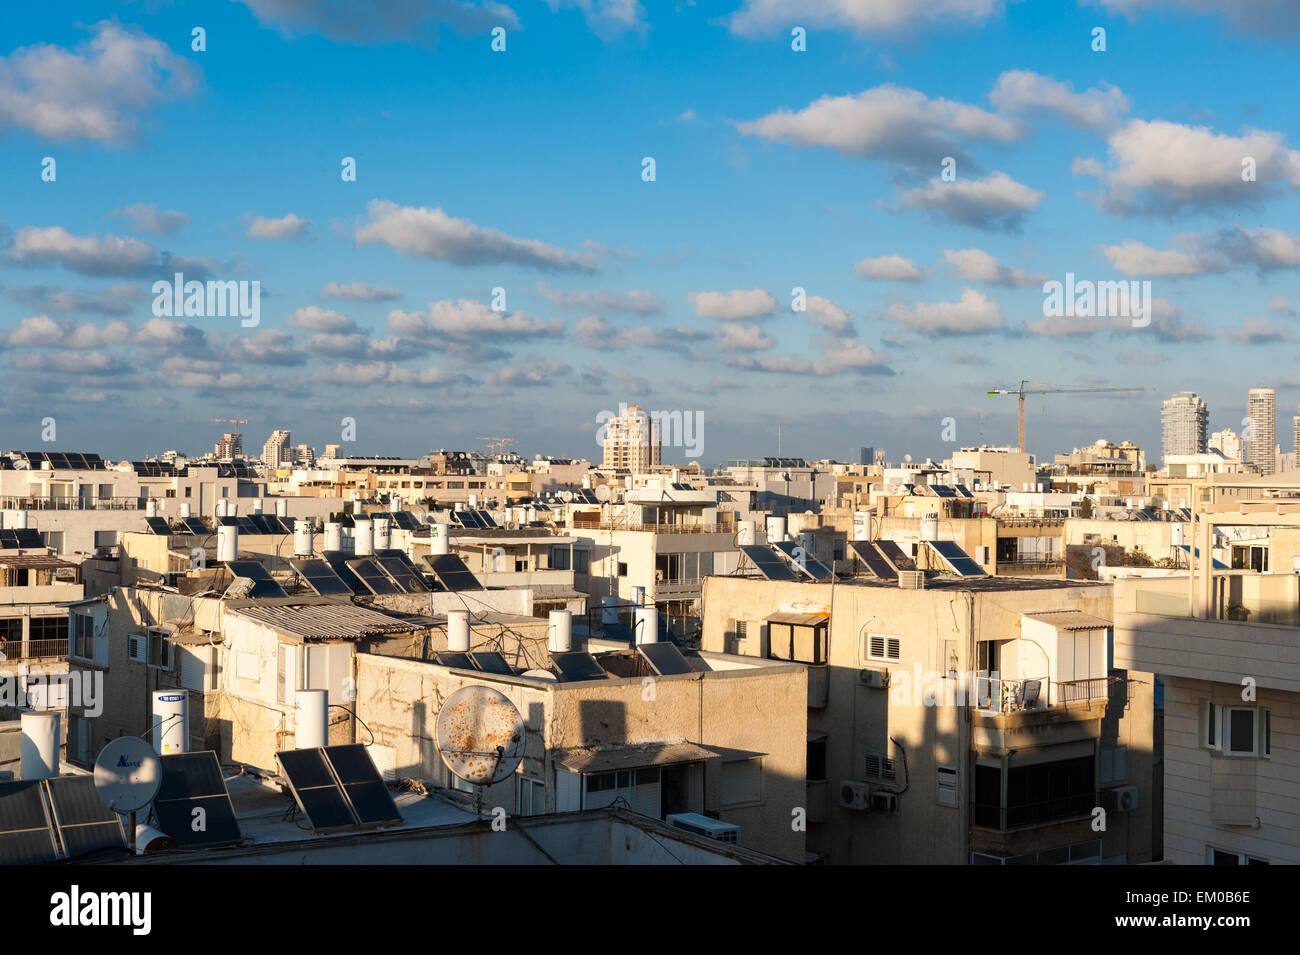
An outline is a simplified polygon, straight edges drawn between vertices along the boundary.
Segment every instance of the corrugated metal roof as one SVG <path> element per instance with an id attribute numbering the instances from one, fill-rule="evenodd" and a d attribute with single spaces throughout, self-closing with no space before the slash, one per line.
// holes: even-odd
<path id="1" fill-rule="evenodd" d="M 1072 610 L 1059 610 L 1028 613 L 1022 613 L 1024 617 L 1053 626 L 1060 630 L 1072 631 L 1077 630 L 1102 629 L 1108 628 L 1113 625 L 1111 621 L 1078 611 Z"/>
<path id="2" fill-rule="evenodd" d="M 593 773 L 700 761 L 716 757 L 718 753 L 708 748 L 693 743 L 684 742 L 680 743 L 657 743 L 599 749 L 589 748 L 577 748 L 557 750 L 552 753 L 558 763 L 571 771 L 581 773 Z"/>
<path id="3" fill-rule="evenodd" d="M 820 613 L 790 613 L 776 612 L 765 618 L 767 622 L 772 623 L 806 626 L 819 626 L 828 623 L 830 614 Z"/>
<path id="4" fill-rule="evenodd" d="M 228 610 L 303 640 L 356 640 L 380 633 L 405 632 L 421 628 L 418 623 L 402 620 L 348 603 L 330 602 L 291 603 L 282 600 L 249 602 Z"/>
<path id="5" fill-rule="evenodd" d="M 0 557 L 0 567 L 6 567 L 24 569 L 49 569 L 63 567 L 75 567 L 79 565 L 54 556 L 44 555 L 17 555 Z"/>

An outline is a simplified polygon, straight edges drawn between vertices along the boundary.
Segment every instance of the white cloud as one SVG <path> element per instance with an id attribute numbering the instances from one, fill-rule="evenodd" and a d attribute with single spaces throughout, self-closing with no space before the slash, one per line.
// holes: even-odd
<path id="1" fill-rule="evenodd" d="M 521 311 L 508 313 L 493 311 L 488 305 L 474 300 L 461 299 L 457 301 L 444 300 L 431 303 L 428 312 L 410 312 L 395 310 L 388 315 L 387 326 L 391 332 L 420 341 L 436 341 L 443 336 L 469 341 L 479 337 L 521 338 L 536 337 L 554 337 L 563 334 L 565 324 L 563 320 L 548 320 L 534 317 Z"/>
<path id="2" fill-rule="evenodd" d="M 471 266 L 498 264 L 508 264 L 545 270 L 594 272 L 596 268 L 594 256 L 588 253 L 574 253 L 540 241 L 517 239 L 497 230 L 484 228 L 464 220 L 448 216 L 439 208 L 401 206 L 386 200 L 372 200 L 367 207 L 369 221 L 357 227 L 354 240 L 359 244 L 385 244 L 396 251 L 420 257 Z"/>
<path id="3" fill-rule="evenodd" d="M 436 41 L 440 26 L 446 25 L 463 34 L 485 33 L 496 25 L 512 29 L 520 25 L 517 16 L 508 5 L 490 0 L 409 0 L 372 4 L 359 4 L 349 0 L 237 0 L 251 10 L 261 25 L 275 26 L 288 35 L 316 32 L 336 42 L 364 45 L 397 42 L 430 45 Z"/>
<path id="4" fill-rule="evenodd" d="M 175 54 L 160 40 L 105 20 L 93 26 L 94 35 L 71 50 L 49 44 L 21 47 L 0 59 L 0 128 L 11 126 L 28 129 L 45 138 L 59 141 L 87 140 L 114 145 L 137 137 L 138 116 L 163 101 L 190 95 L 199 85 L 199 71 L 184 57 Z"/>
<path id="5" fill-rule="evenodd" d="M 172 210 L 163 210 L 155 203 L 129 204 L 113 210 L 108 214 L 115 217 L 126 217 L 130 219 L 137 230 L 157 235 L 165 235 L 173 233 L 191 224 L 191 217 L 183 212 Z"/>
<path id="6" fill-rule="evenodd" d="M 316 332 L 333 333 L 349 332 L 355 330 L 355 323 L 346 315 L 340 312 L 315 306 L 308 306 L 296 310 L 287 317 L 286 325 Z"/>
<path id="7" fill-rule="evenodd" d="M 587 291 L 574 291 L 557 289 L 539 282 L 537 288 L 541 294 L 556 305 L 566 308 L 576 308 L 602 315 L 612 312 L 625 312 L 641 314 L 654 314 L 662 311 L 665 305 L 649 289 L 635 289 L 622 292 L 613 292 L 601 290 Z"/>
<path id="8" fill-rule="evenodd" d="M 813 295 L 808 297 L 806 301 L 807 312 L 811 321 L 815 324 L 837 335 L 852 334 L 852 318 L 848 311 L 833 301 L 820 296 Z"/>
<path id="9" fill-rule="evenodd" d="M 1278 294 L 1271 299 L 1268 303 L 1268 308 L 1273 311 L 1283 314 L 1293 316 L 1300 315 L 1300 310 L 1297 310 L 1295 303 L 1282 294 Z"/>
<path id="10" fill-rule="evenodd" d="M 337 299 L 351 301 L 373 302 L 397 300 L 401 298 L 401 294 L 397 289 L 387 286 L 378 286 L 360 282 L 353 282 L 346 285 L 330 280 L 321 291 L 321 297 L 327 299 Z"/>
<path id="11" fill-rule="evenodd" d="M 1037 113 L 1047 111 L 1059 114 L 1072 126 L 1103 131 L 1114 128 L 1129 109 L 1129 102 L 1120 89 L 1106 82 L 1077 94 L 1068 83 L 1027 70 L 1010 70 L 1001 74 L 989 96 L 990 101 L 1001 111 L 1016 113 Z"/>
<path id="12" fill-rule="evenodd" d="M 1170 240 L 1171 249 L 1156 249 L 1133 239 L 1115 246 L 1103 247 L 1102 252 L 1118 270 L 1127 275 L 1148 277 L 1167 276 L 1191 276 L 1223 272 L 1234 266 L 1252 266 L 1263 271 L 1300 267 L 1300 235 L 1273 228 L 1248 229 L 1235 225 L 1212 233 L 1183 233 Z"/>
<path id="13" fill-rule="evenodd" d="M 1115 268 L 1122 274 L 1149 278 L 1189 276 L 1224 271 L 1228 264 L 1221 256 L 1203 253 L 1156 249 L 1135 240 L 1130 240 L 1118 245 L 1105 247 L 1101 251 Z"/>
<path id="14" fill-rule="evenodd" d="M 744 0 L 743 4 L 728 20 L 729 29 L 741 35 L 767 35 L 774 29 L 783 28 L 787 33 L 792 24 L 803 24 L 812 27 L 849 29 L 859 34 L 897 34 L 923 27 L 955 28 L 978 25 L 1004 10 L 1003 0 L 931 0 L 923 4 L 912 0 Z"/>
<path id="15" fill-rule="evenodd" d="M 953 182 L 945 182 L 936 177 L 925 187 L 911 190 L 902 195 L 903 208 L 926 208 L 940 213 L 952 222 L 984 229 L 1014 229 L 1019 227 L 1024 215 L 1039 206 L 1045 194 L 1018 182 L 1002 172 L 995 172 L 983 179 L 959 179 Z"/>
<path id="16" fill-rule="evenodd" d="M 102 236 L 76 236 L 59 226 L 46 227 L 25 227 L 18 230 L 9 251 L 10 260 L 26 266 L 61 265 L 71 270 L 90 276 L 138 276 L 155 271 L 158 263 L 158 251 L 144 240 L 110 234 Z"/>
<path id="17" fill-rule="evenodd" d="M 639 0 L 546 0 L 552 11 L 562 8 L 572 8 L 581 11 L 589 28 L 598 36 L 605 40 L 613 40 L 629 32 L 644 35 L 648 30 L 649 26 L 646 20 L 646 13 Z"/>
<path id="18" fill-rule="evenodd" d="M 1132 16 L 1140 12 L 1159 8 L 1184 10 L 1191 13 L 1221 15 L 1225 22 L 1237 31 L 1275 38 L 1280 36 L 1293 37 L 1300 35 L 1300 7 L 1292 0 L 1096 0 L 1103 6 L 1113 12 Z"/>
<path id="19" fill-rule="evenodd" d="M 941 335 L 961 335 L 1001 330 L 1006 323 L 999 304 L 976 289 L 965 287 L 958 302 L 916 303 L 911 307 L 896 303 L 887 309 L 886 316 L 905 330 L 924 334 Z"/>
<path id="20" fill-rule="evenodd" d="M 717 333 L 716 346 L 719 351 L 727 352 L 768 350 L 774 346 L 775 340 L 758 325 L 733 322 L 725 322 Z"/>
<path id="21" fill-rule="evenodd" d="M 1266 318 L 1243 316 L 1238 326 L 1233 329 L 1224 329 L 1221 333 L 1226 340 L 1249 345 L 1270 344 L 1293 340 L 1295 336 L 1289 329 Z"/>
<path id="22" fill-rule="evenodd" d="M 282 240 L 293 241 L 305 238 L 312 225 L 311 221 L 291 213 L 279 218 L 271 218 L 260 216 L 252 216 L 245 234 L 247 238 L 270 240 Z"/>
<path id="23" fill-rule="evenodd" d="M 943 256 L 945 263 L 952 267 L 965 278 L 995 285 L 1010 287 L 1027 287 L 1040 286 L 1049 278 L 1045 274 L 1028 272 L 1024 270 L 1006 266 L 991 254 L 975 247 L 961 250 L 944 249 Z"/>
<path id="24" fill-rule="evenodd" d="M 687 295 L 688 302 L 694 305 L 697 315 L 727 321 L 754 319 L 775 312 L 780 305 L 771 294 L 759 287 L 748 290 L 735 289 L 728 291 L 692 291 Z"/>
<path id="25" fill-rule="evenodd" d="M 918 266 L 910 259 L 897 254 L 865 258 L 855 263 L 853 267 L 854 273 L 865 278 L 904 281 L 922 281 L 926 276 L 926 270 L 922 267 Z"/>

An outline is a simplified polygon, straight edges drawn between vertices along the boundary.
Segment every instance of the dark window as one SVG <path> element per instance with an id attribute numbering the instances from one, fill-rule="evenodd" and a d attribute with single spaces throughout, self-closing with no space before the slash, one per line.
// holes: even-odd
<path id="1" fill-rule="evenodd" d="M 975 825 L 993 828 L 1000 828 L 1001 790 L 1001 771 L 999 767 L 977 765 L 975 773 Z"/>
<path id="2" fill-rule="evenodd" d="M 1094 758 L 1089 756 L 1075 759 L 1008 769 L 1007 816 L 1006 823 L 1009 828 L 1034 824 L 1087 813 L 1095 805 Z"/>
<path id="3" fill-rule="evenodd" d="M 1212 849 L 1212 864 L 1218 866 L 1235 866 L 1240 864 L 1238 855 L 1235 853 L 1229 853 L 1216 849 Z"/>
<path id="4" fill-rule="evenodd" d="M 822 781 L 826 779 L 826 739 L 811 741 L 807 742 L 806 776 L 808 781 Z"/>
<path id="5" fill-rule="evenodd" d="M 40 640 L 55 640 L 67 642 L 69 635 L 69 623 L 67 615 L 57 617 L 31 617 L 30 637 L 33 641 Z"/>
<path id="6" fill-rule="evenodd" d="M 1254 711 L 1249 709 L 1230 709 L 1229 741 L 1230 751 L 1236 753 L 1249 753 L 1254 751 Z"/>

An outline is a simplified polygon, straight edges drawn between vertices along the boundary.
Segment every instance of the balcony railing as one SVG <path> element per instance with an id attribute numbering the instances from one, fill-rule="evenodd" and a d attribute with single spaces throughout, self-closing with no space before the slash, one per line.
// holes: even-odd
<path id="1" fill-rule="evenodd" d="M 1028 712 L 1046 709 L 1050 705 L 1049 694 L 1050 683 L 1046 676 L 1029 679 L 1004 679 L 978 675 L 975 680 L 977 709 L 989 713 L 998 714 Z"/>
<path id="2" fill-rule="evenodd" d="M 717 533 L 736 534 L 737 526 L 730 524 L 633 524 L 622 522 L 607 522 L 575 518 L 573 527 L 580 529 L 622 531 L 641 531 L 662 534 L 694 534 Z"/>
<path id="3" fill-rule="evenodd" d="M 65 660 L 68 654 L 68 638 L 60 639 L 43 639 L 23 641 L 12 639 L 0 644 L 0 662 L 11 662 L 37 660 Z"/>
<path id="4" fill-rule="evenodd" d="M 1123 681 L 1107 676 L 1055 683 L 1054 702 L 1067 707 L 1071 705 L 1109 699 L 1112 684 Z"/>
<path id="5" fill-rule="evenodd" d="M 68 496 L 61 497 L 0 496 L 0 508 L 13 510 L 145 510 L 146 500 L 135 497 L 105 497 L 85 498 Z"/>

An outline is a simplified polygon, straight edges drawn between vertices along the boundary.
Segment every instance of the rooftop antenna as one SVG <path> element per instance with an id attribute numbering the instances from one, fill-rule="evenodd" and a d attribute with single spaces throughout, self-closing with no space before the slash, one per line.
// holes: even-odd
<path id="1" fill-rule="evenodd" d="M 474 786 L 476 818 L 481 818 L 485 788 L 508 779 L 515 771 L 524 754 L 525 739 L 524 722 L 518 710 L 504 694 L 488 686 L 473 684 L 461 688 L 446 699 L 438 713 L 435 730 L 435 744 L 444 763 L 452 774 Z"/>
<path id="2" fill-rule="evenodd" d="M 781 422 L 778 420 L 778 457 L 782 457 Z"/>
<path id="3" fill-rule="evenodd" d="M 125 736 L 110 741 L 101 751 L 94 764 L 93 784 L 100 797 L 112 812 L 128 817 L 126 828 L 128 849 L 134 853 L 136 834 L 136 812 L 151 803 L 159 791 L 162 778 L 161 762 L 151 743 L 139 737 Z"/>

